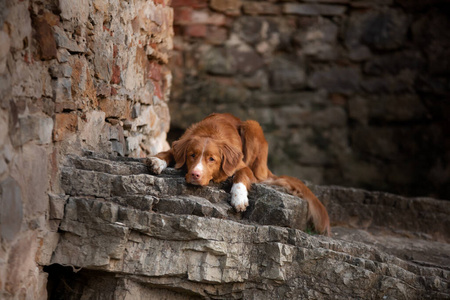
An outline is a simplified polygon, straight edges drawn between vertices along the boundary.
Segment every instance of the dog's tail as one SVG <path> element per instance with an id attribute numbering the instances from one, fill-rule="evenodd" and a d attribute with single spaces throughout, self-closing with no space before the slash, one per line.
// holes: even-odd
<path id="1" fill-rule="evenodd" d="M 308 219 L 312 221 L 316 231 L 327 236 L 331 235 L 330 223 L 329 218 L 327 211 L 325 207 L 306 185 L 300 180 L 296 178 L 288 176 L 276 176 L 272 174 L 267 180 L 262 182 L 272 185 L 280 186 L 285 188 L 292 194 L 306 200 L 309 206 L 309 214 Z"/>

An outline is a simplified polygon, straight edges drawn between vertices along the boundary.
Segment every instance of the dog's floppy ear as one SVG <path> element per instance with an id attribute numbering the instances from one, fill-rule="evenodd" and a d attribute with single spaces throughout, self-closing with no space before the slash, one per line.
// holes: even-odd
<path id="1" fill-rule="evenodd" d="M 222 160 L 222 169 L 224 173 L 228 176 L 232 176 L 234 174 L 235 170 L 239 163 L 242 159 L 243 155 L 241 151 L 236 147 L 226 144 L 228 143 L 223 143 L 222 148 L 221 146 L 223 159 Z"/>
<path id="2" fill-rule="evenodd" d="M 189 145 L 190 145 L 190 139 L 181 137 L 179 140 L 173 142 L 172 144 L 172 148 L 174 156 L 175 161 L 176 163 L 174 168 L 179 169 L 183 167 L 186 161 L 187 150 Z"/>

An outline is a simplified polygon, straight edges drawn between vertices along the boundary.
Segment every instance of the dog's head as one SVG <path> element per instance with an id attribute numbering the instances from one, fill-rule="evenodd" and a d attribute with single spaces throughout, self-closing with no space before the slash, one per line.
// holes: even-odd
<path id="1" fill-rule="evenodd" d="M 174 142 L 172 146 L 176 164 L 175 168 L 181 168 L 185 165 L 187 170 L 186 181 L 191 184 L 204 186 L 209 184 L 210 180 L 216 182 L 220 182 L 233 175 L 242 159 L 243 155 L 240 148 L 224 141 L 219 141 L 209 137 L 186 136 Z"/>

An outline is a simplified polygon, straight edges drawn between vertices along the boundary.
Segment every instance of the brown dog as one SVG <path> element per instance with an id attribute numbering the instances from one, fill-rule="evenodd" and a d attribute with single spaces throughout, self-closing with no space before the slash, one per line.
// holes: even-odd
<path id="1" fill-rule="evenodd" d="M 248 205 L 248 192 L 252 183 L 261 182 L 281 186 L 287 188 L 289 192 L 306 200 L 309 205 L 310 217 L 316 230 L 323 234 L 330 235 L 329 216 L 324 206 L 306 186 L 298 179 L 286 176 L 277 177 L 271 173 L 267 166 L 268 150 L 268 144 L 265 138 L 261 126 L 255 121 L 243 121 L 229 114 L 213 114 L 187 129 L 181 138 L 173 143 L 171 149 L 149 158 L 148 163 L 153 173 L 160 174 L 173 160 L 177 169 L 186 167 L 186 181 L 191 184 L 203 186 L 208 185 L 210 181 L 222 182 L 233 175 L 233 185 L 231 191 L 231 203 L 237 211 L 245 211 Z"/>

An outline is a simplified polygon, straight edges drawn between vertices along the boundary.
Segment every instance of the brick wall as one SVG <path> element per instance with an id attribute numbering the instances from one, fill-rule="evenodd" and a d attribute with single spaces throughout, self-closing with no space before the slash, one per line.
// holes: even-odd
<path id="1" fill-rule="evenodd" d="M 289 174 L 321 184 L 335 184 L 368 188 L 412 195 L 430 195 L 450 199 L 450 140 L 449 136 L 450 90 L 449 76 L 450 64 L 449 6 L 447 1 L 356 0 L 318 1 L 173 0 L 175 39 L 175 52 L 171 62 L 174 78 L 170 106 L 172 121 L 172 136 L 176 136 L 191 123 L 200 120 L 211 112 L 230 112 L 242 118 L 257 119 L 263 126 L 270 144 L 270 167 L 276 174 Z"/>
<path id="2" fill-rule="evenodd" d="M 166 0 L 145 1 L 67 0 L 36 1 L 32 0 L 0 0 L 0 205 L 0 226 L 1 236 L 0 259 L 0 299 L 46 299 L 46 274 L 41 267 L 49 263 L 51 254 L 58 239 L 57 230 L 64 207 L 64 200 L 59 197 L 60 167 L 66 156 L 87 149 L 106 154 L 139 157 L 167 149 L 166 135 L 170 121 L 167 103 L 171 84 L 171 74 L 167 66 L 169 52 L 172 48 L 173 25 L 173 11 Z"/>

